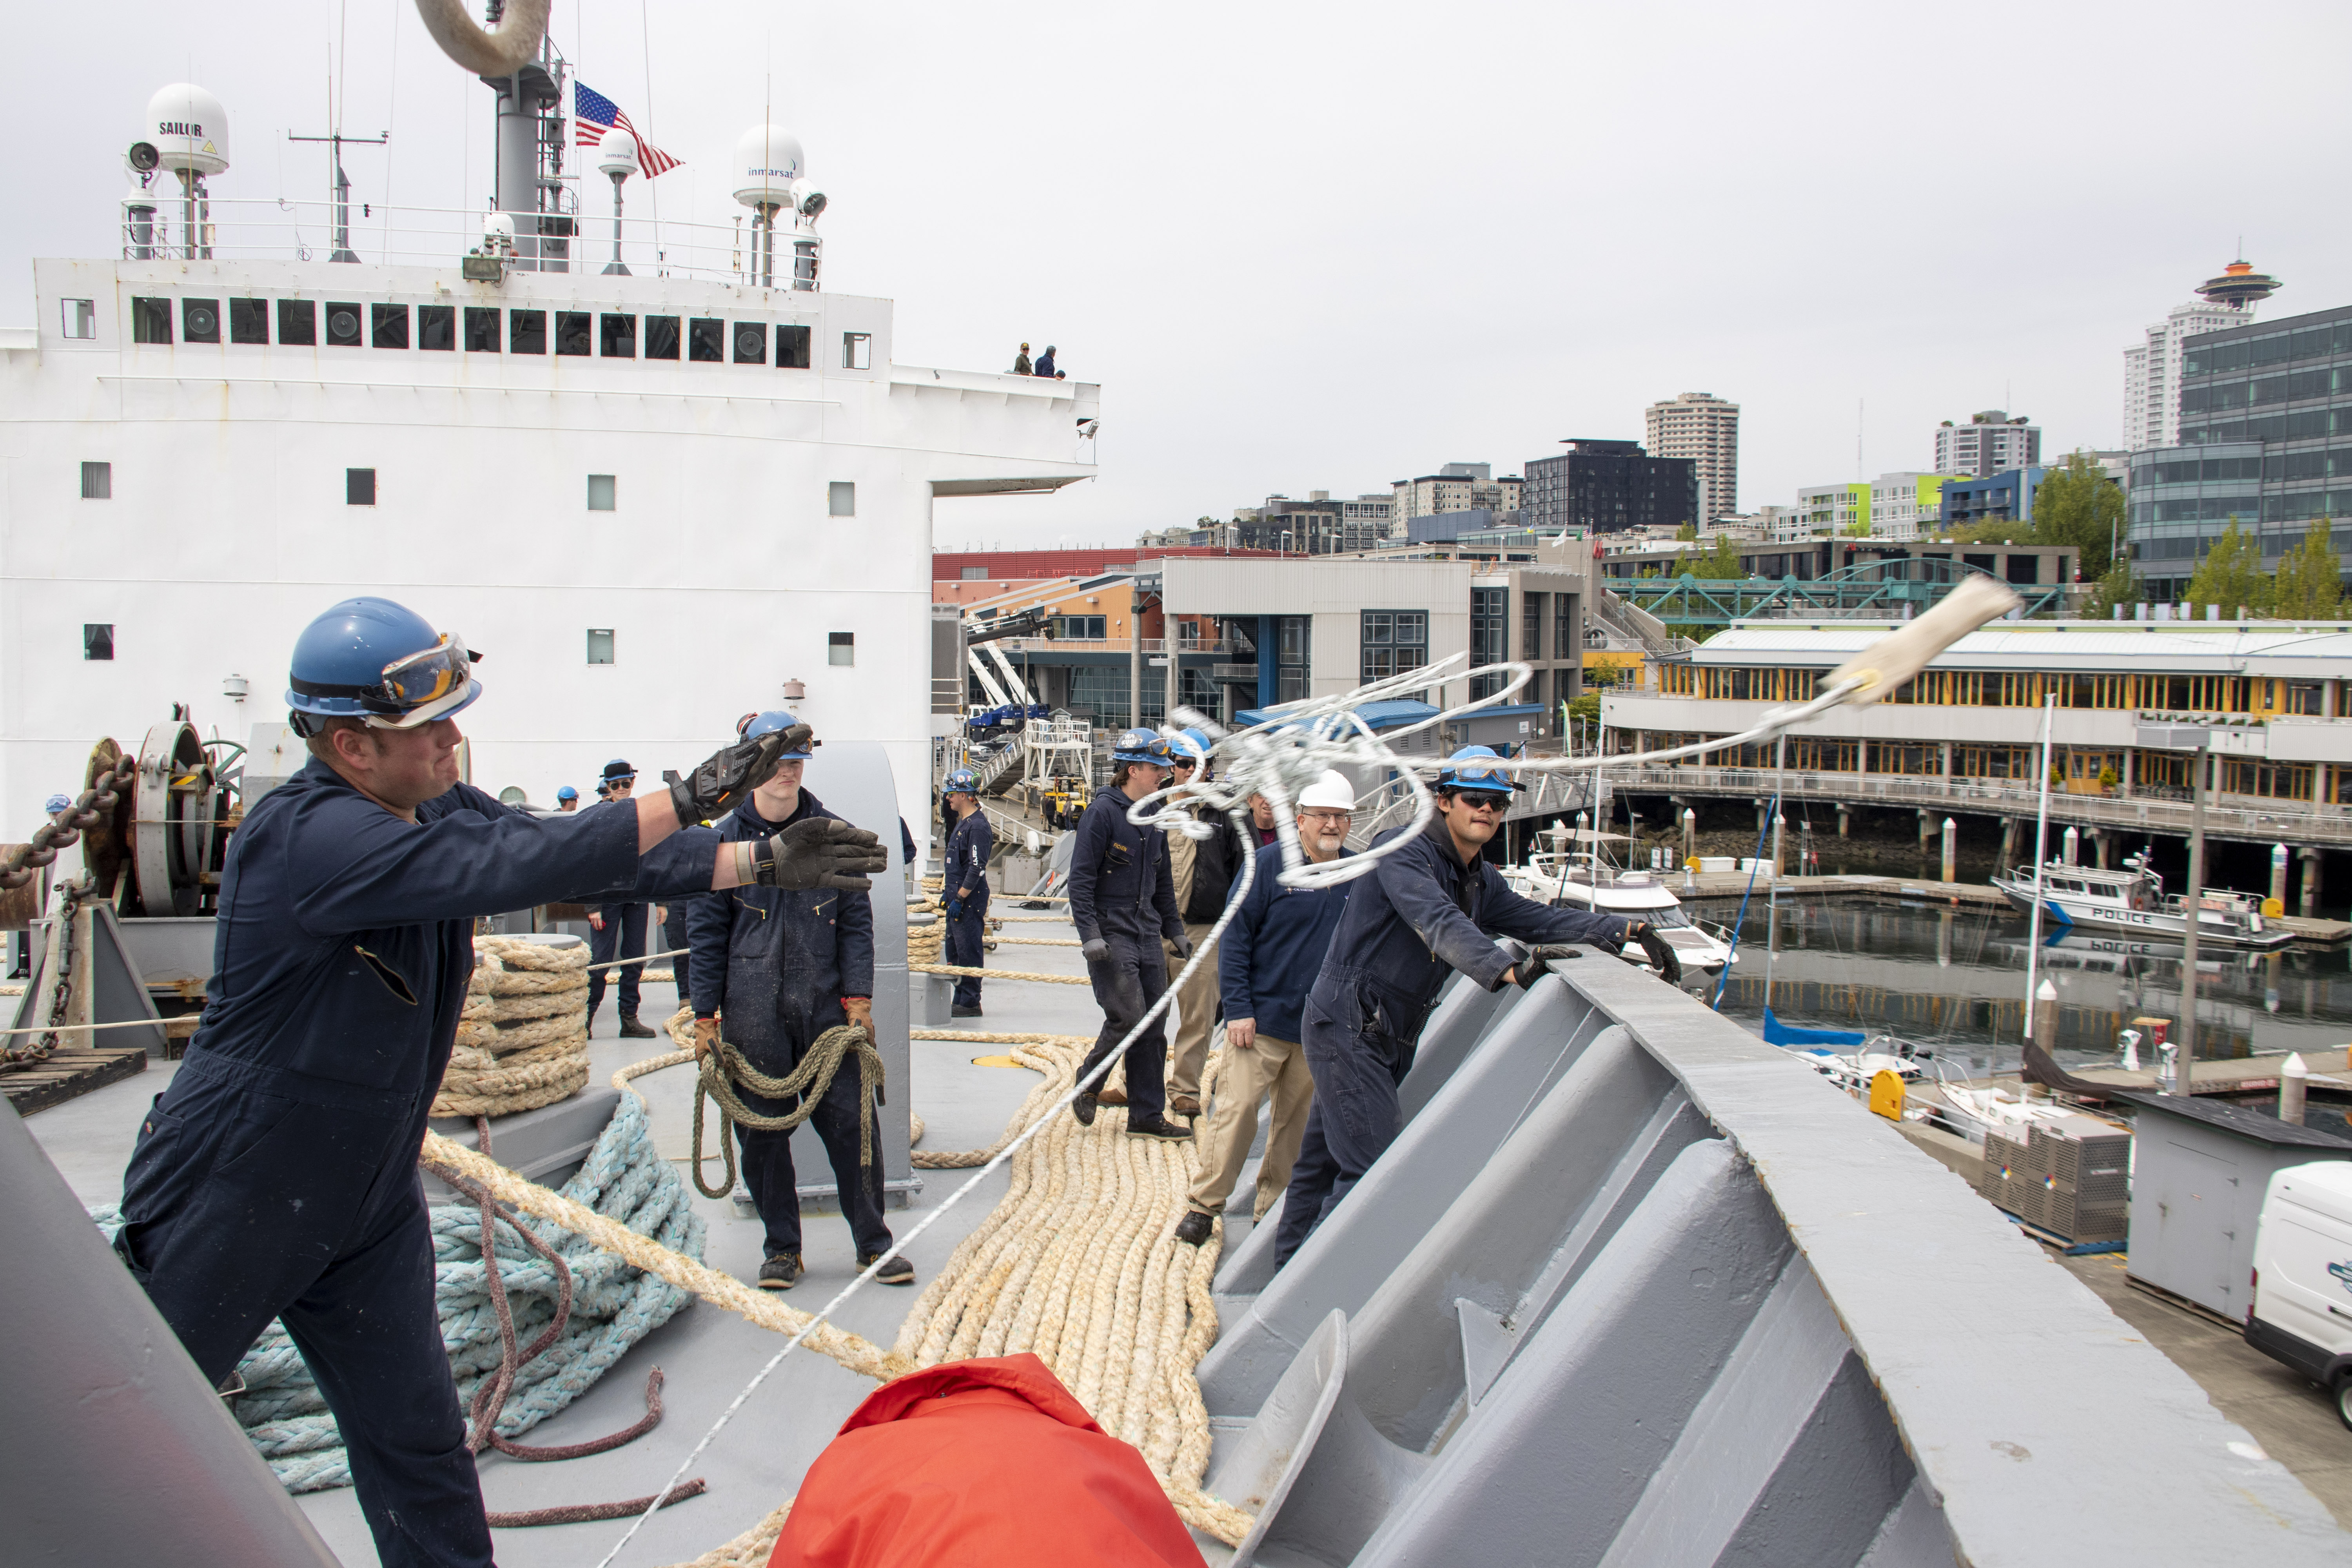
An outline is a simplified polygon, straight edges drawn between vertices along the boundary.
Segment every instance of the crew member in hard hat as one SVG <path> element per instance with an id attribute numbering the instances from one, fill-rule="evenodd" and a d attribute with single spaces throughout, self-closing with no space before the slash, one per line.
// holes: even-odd
<path id="1" fill-rule="evenodd" d="M 592 963 L 589 984 L 588 1024 L 592 1033 L 609 977 L 617 975 L 620 1020 L 620 1038 L 651 1038 L 656 1032 L 640 1021 L 642 963 L 614 964 L 615 959 L 642 958 L 646 952 L 646 906 L 642 902 L 613 902 L 590 909 Z M 598 803 L 590 811 L 617 806 L 632 799 L 635 771 L 626 760 L 615 759 L 606 764 L 597 786 Z"/>
<path id="2" fill-rule="evenodd" d="M 985 919 L 991 889 L 986 872 L 994 844 L 992 830 L 977 800 L 977 774 L 967 766 L 951 771 L 944 782 L 944 800 L 952 820 L 946 848 L 942 884 L 946 893 L 945 962 L 950 966 L 983 967 Z M 957 1017 L 982 1016 L 981 978 L 975 974 L 956 977 L 951 1015 Z"/>
<path id="3" fill-rule="evenodd" d="M 1180 831 L 1167 834 L 1175 898 L 1192 948 L 1201 950 L 1226 906 L 1244 858 L 1255 851 L 1223 812 L 1202 806 L 1192 814 L 1215 830 L 1210 837 L 1197 841 Z M 1212 952 L 1186 979 L 1181 977 L 1181 962 L 1171 944 L 1167 952 L 1171 974 L 1179 976 L 1175 1002 L 1178 1020 L 1167 1088 L 1169 1114 L 1189 1118 L 1201 1115 L 1201 1080 L 1218 1007 L 1217 956 Z M 1173 785 L 1206 781 L 1210 740 L 1202 731 L 1191 727 L 1170 741 Z"/>
<path id="4" fill-rule="evenodd" d="M 1302 1042 L 1316 1088 L 1300 1152 L 1286 1191 L 1277 1239 L 1277 1263 L 1285 1263 L 1387 1149 L 1400 1130 L 1399 1086 L 1412 1064 L 1421 1031 L 1447 975 L 1456 970 L 1489 991 L 1527 977 L 1495 938 L 1505 935 L 1530 944 L 1588 942 L 1615 949 L 1635 940 L 1669 981 L 1681 977 L 1673 949 L 1645 923 L 1578 908 L 1545 908 L 1513 892 L 1481 852 L 1500 826 L 1511 793 L 1520 788 L 1489 747 L 1472 745 L 1447 758 L 1434 785 L 1436 814 L 1427 827 L 1355 883 L 1303 1012 Z M 1401 826 L 1378 836 L 1375 849 L 1408 829 Z"/>
<path id="5" fill-rule="evenodd" d="M 474 967 L 471 935 L 477 917 L 630 889 L 638 898 L 769 879 L 788 887 L 861 879 L 887 862 L 872 837 L 821 826 L 745 846 L 679 826 L 726 808 L 769 775 L 782 742 L 734 744 L 672 787 L 624 807 L 562 820 L 510 807 L 459 781 L 457 711 L 480 696 L 467 646 L 398 604 L 374 597 L 343 601 L 312 622 L 295 645 L 287 701 L 312 760 L 252 805 L 230 843 L 222 875 L 212 995 L 184 1058 L 143 1123 L 125 1176 L 118 1250 L 209 1382 L 222 1384 L 273 1318 L 283 1322 L 336 1419 L 380 1561 L 391 1568 L 492 1563 L 491 1542 L 436 1308 L 434 1242 L 415 1166 L 431 1104 L 449 1059 Z"/>
<path id="6" fill-rule="evenodd" d="M 567 814 L 575 813 L 579 808 L 579 794 L 575 787 L 566 784 L 559 788 L 556 795 L 558 812 Z"/>
<path id="7" fill-rule="evenodd" d="M 1097 1041 L 1078 1073 L 1082 1079 L 1120 1045 L 1165 991 L 1168 976 L 1161 940 L 1188 956 L 1191 945 L 1174 899 L 1166 835 L 1157 826 L 1138 826 L 1128 818 L 1131 805 L 1160 789 L 1171 772 L 1169 743 L 1147 729 L 1130 729 L 1117 737 L 1111 786 L 1094 796 L 1076 831 L 1069 877 L 1070 908 L 1097 1000 L 1106 1015 Z M 1190 1131 L 1162 1115 L 1167 1043 L 1162 1020 L 1156 1016 L 1124 1054 L 1129 1134 L 1174 1140 L 1189 1139 Z M 1098 1083 L 1077 1095 L 1072 1109 L 1080 1124 L 1092 1125 L 1098 1103 Z"/>
<path id="8" fill-rule="evenodd" d="M 799 891 L 744 887 L 692 900 L 686 916 L 691 963 L 694 1047 L 698 1060 L 724 1039 L 758 1072 L 774 1079 L 789 1075 L 826 1029 L 851 1024 L 873 1037 L 874 919 L 867 891 L 819 887 Z M 879 1123 L 866 1108 L 856 1057 L 846 1054 L 808 1119 L 826 1150 L 861 1270 L 892 1246 L 884 1217 Z M 788 1130 L 763 1131 L 736 1124 L 744 1182 L 765 1226 L 763 1259 L 755 1282 L 762 1289 L 789 1289 L 804 1273 L 797 1181 Z M 723 839 L 756 841 L 832 814 L 803 781 L 816 742 L 791 712 L 775 709 L 754 715 L 742 731 L 747 742 L 774 735 L 793 735 L 772 774 L 716 826 Z M 780 1117 L 800 1109 L 799 1100 L 765 1097 L 738 1084 L 744 1103 L 762 1116 Z M 895 1256 L 876 1277 L 882 1284 L 910 1285 L 915 1276 L 908 1259 Z"/>
<path id="9" fill-rule="evenodd" d="M 1284 887 L 1282 849 L 1278 844 L 1258 848 L 1252 884 L 1221 937 L 1219 971 L 1225 1018 L 1225 1048 L 1200 1149 L 1198 1173 L 1188 1194 L 1188 1211 L 1174 1232 L 1180 1241 L 1197 1246 L 1207 1239 L 1248 1159 L 1258 1128 L 1258 1101 L 1271 1100 L 1272 1118 L 1255 1184 L 1252 1217 L 1262 1220 L 1284 1193 L 1299 1151 L 1316 1087 L 1299 1040 L 1306 1000 L 1354 882 L 1326 888 Z M 1296 813 L 1300 847 L 1308 861 L 1320 865 L 1350 853 L 1344 847 L 1352 824 L 1354 791 L 1345 773 L 1330 770 L 1297 795 Z"/>

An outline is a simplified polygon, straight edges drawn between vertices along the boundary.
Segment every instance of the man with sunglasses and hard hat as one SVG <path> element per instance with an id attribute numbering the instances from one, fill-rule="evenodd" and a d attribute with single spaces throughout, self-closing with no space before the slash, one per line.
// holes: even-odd
<path id="1" fill-rule="evenodd" d="M 943 797 L 952 822 L 946 846 L 942 882 L 947 926 L 944 935 L 944 957 L 949 966 L 984 967 L 986 911 L 991 892 L 986 871 L 993 850 L 993 833 L 984 812 L 979 808 L 977 774 L 970 767 L 959 767 L 944 780 Z M 957 976 L 950 1015 L 955 1017 L 982 1017 L 981 979 L 975 975 Z"/>
<path id="2" fill-rule="evenodd" d="M 220 1385 L 274 1318 L 284 1323 L 335 1416 L 380 1561 L 390 1568 L 491 1564 L 492 1544 L 436 1303 L 434 1246 L 416 1163 L 432 1101 L 447 1065 L 474 966 L 471 936 L 476 918 L 549 902 L 696 891 L 756 881 L 788 887 L 856 885 L 887 862 L 872 835 L 824 824 L 734 846 L 689 825 L 728 808 L 771 774 L 782 739 L 722 749 L 672 787 L 618 809 L 541 818 L 459 782 L 457 713 L 482 694 L 467 646 L 394 602 L 366 596 L 340 603 L 310 624 L 295 645 L 287 700 L 312 760 L 254 805 L 232 839 L 223 871 L 211 998 L 183 1063 L 142 1124 L 125 1177 L 118 1250 L 207 1379 Z"/>
<path id="3" fill-rule="evenodd" d="M 1181 956 L 1190 955 L 1190 942 L 1174 900 L 1166 834 L 1158 826 L 1139 826 L 1128 818 L 1130 807 L 1160 789 L 1171 773 L 1169 743 L 1148 729 L 1123 731 L 1114 743 L 1112 785 L 1094 796 L 1076 827 L 1069 876 L 1071 915 L 1105 1022 L 1078 1075 L 1082 1079 L 1118 1047 L 1165 992 L 1168 975 L 1162 941 Z M 1167 1044 L 1162 1017 L 1155 1017 L 1124 1053 L 1129 1135 L 1186 1141 L 1191 1131 L 1162 1115 Z M 1073 1100 L 1073 1113 L 1082 1125 L 1092 1125 L 1100 1101 L 1098 1079 Z"/>
<path id="4" fill-rule="evenodd" d="M 691 955 L 694 1048 L 698 1060 L 726 1040 L 751 1068 L 772 1079 L 789 1076 L 826 1030 L 849 1024 L 873 1037 L 874 919 L 868 893 L 825 885 L 801 889 L 740 888 L 689 900 L 685 919 Z M 885 1219 L 878 1121 L 868 1113 L 856 1059 L 846 1054 L 807 1119 L 825 1148 L 861 1270 L 891 1247 L 892 1237 Z M 740 731 L 747 742 L 787 736 L 772 775 L 745 796 L 716 827 L 722 840 L 758 842 L 829 816 L 824 803 L 802 782 L 816 742 L 791 712 L 778 709 L 753 715 Z M 763 1289 L 790 1289 L 803 1274 L 798 1186 L 789 1129 L 763 1130 L 737 1123 L 744 1184 L 764 1225 L 763 1259 L 755 1282 Z M 750 1109 L 767 1118 L 798 1110 L 799 1100 L 764 1097 L 738 1083 L 737 1091 Z M 915 1275 L 906 1258 L 894 1256 L 875 1277 L 881 1284 L 909 1285 Z"/>
<path id="5" fill-rule="evenodd" d="M 610 976 L 617 981 L 621 1038 L 653 1038 L 656 1032 L 640 1022 L 642 963 L 614 963 L 618 959 L 642 958 L 646 954 L 647 906 L 640 901 L 603 904 L 590 911 L 592 962 L 588 1004 L 588 1024 L 592 1031 Z M 597 786 L 598 803 L 588 810 L 610 809 L 631 800 L 636 771 L 625 759 L 615 759 L 605 765 Z"/>
<path id="6" fill-rule="evenodd" d="M 1636 941 L 1666 980 L 1680 981 L 1675 951 L 1647 923 L 1579 908 L 1547 908 L 1514 893 L 1481 853 L 1501 826 L 1512 792 L 1521 789 L 1491 748 L 1472 744 L 1447 758 L 1434 785 L 1436 814 L 1427 827 L 1354 884 L 1303 1012 L 1302 1042 L 1316 1089 L 1301 1147 L 1286 1194 L 1276 1243 L 1277 1267 L 1288 1260 L 1392 1142 L 1402 1125 L 1397 1089 L 1412 1063 L 1420 1034 L 1446 977 L 1456 970 L 1488 991 L 1536 978 L 1531 961 L 1516 959 L 1495 938 L 1507 936 L 1526 944 L 1590 943 L 1615 950 Z M 1401 826 L 1378 836 L 1375 849 L 1409 830 Z"/>

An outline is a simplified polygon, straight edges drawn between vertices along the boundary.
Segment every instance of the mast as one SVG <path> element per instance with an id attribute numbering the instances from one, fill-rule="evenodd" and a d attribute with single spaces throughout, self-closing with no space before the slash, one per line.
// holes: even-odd
<path id="1" fill-rule="evenodd" d="M 2055 692 L 2046 694 L 2039 789 L 2039 810 L 2035 840 L 2033 897 L 2030 918 L 2028 964 L 2025 991 L 2025 1037 L 2030 1038 L 2032 1034 L 2045 868 L 2050 776 L 2053 765 L 2053 729 Z M 2019 1095 L 2021 1106 L 2029 1102 L 2032 1094 L 2021 1060 Z M 2045 1050 L 2052 1042 L 2044 1042 Z"/>

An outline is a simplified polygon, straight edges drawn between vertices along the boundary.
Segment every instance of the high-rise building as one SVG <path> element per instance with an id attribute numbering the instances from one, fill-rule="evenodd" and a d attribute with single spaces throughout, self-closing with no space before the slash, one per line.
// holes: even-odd
<path id="1" fill-rule="evenodd" d="M 1643 528 L 1675 529 L 1699 520 L 1697 467 L 1694 459 L 1654 457 L 1633 441 L 1570 438 L 1566 454 L 1533 459 L 1526 465 L 1526 525 L 1541 533 L 1556 533 L 1570 527 L 1598 534 Z"/>
<path id="2" fill-rule="evenodd" d="M 1444 464 L 1436 474 L 1393 481 L 1389 531 L 1393 540 L 1407 537 L 1407 526 L 1413 519 L 1485 508 L 1499 513 L 1520 510 L 1526 480 L 1517 475 L 1493 479 L 1489 463 L 1454 463 Z"/>
<path id="3" fill-rule="evenodd" d="M 2002 410 L 1983 410 L 1971 415 L 1965 425 L 1946 420 L 1936 432 L 1934 472 L 1970 478 L 1984 478 L 2011 469 L 2032 467 L 2040 464 L 2041 431 L 2023 416 L 2011 416 Z"/>
<path id="4" fill-rule="evenodd" d="M 1800 488 L 1798 511 L 1805 532 L 1828 531 L 1835 535 L 1906 541 L 1917 538 L 1923 525 L 1932 530 L 1939 520 L 1941 487 L 1949 476 L 1910 471 L 1885 473 L 1871 482 L 1847 482 Z"/>
<path id="5" fill-rule="evenodd" d="M 2145 343 L 2126 350 L 2126 392 L 2122 432 L 2124 447 L 2133 451 L 2170 446 L 2179 442 L 2182 344 L 2187 338 L 2208 331 L 2242 326 L 2252 321 L 2255 305 L 2280 288 L 2279 280 L 2256 272 L 2242 258 L 2196 289 L 2200 300 L 2175 308 L 2162 322 L 2147 327 Z"/>
<path id="6" fill-rule="evenodd" d="M 1650 453 L 1661 458 L 1686 458 L 1695 462 L 1699 489 L 1698 521 L 1704 523 L 1738 513 L 1738 432 L 1739 405 L 1704 392 L 1680 394 L 1673 399 L 1651 405 L 1645 412 L 1645 444 Z"/>

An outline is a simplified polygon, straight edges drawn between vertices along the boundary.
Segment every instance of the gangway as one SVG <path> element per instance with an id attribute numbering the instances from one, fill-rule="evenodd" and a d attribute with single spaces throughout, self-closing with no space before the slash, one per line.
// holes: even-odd
<path id="1" fill-rule="evenodd" d="M 1915 557 L 1864 562 L 1814 579 L 1782 578 L 1704 579 L 1686 574 L 1668 578 L 1603 577 L 1600 584 L 1631 606 L 1669 626 L 1727 626 L 1735 622 L 1763 618 L 1799 619 L 1910 618 L 1935 605 L 1970 576 L 2001 580 L 1979 567 L 1938 557 Z M 2008 584 L 2024 601 L 2017 618 L 2061 614 L 2065 608 L 2066 584 Z"/>

